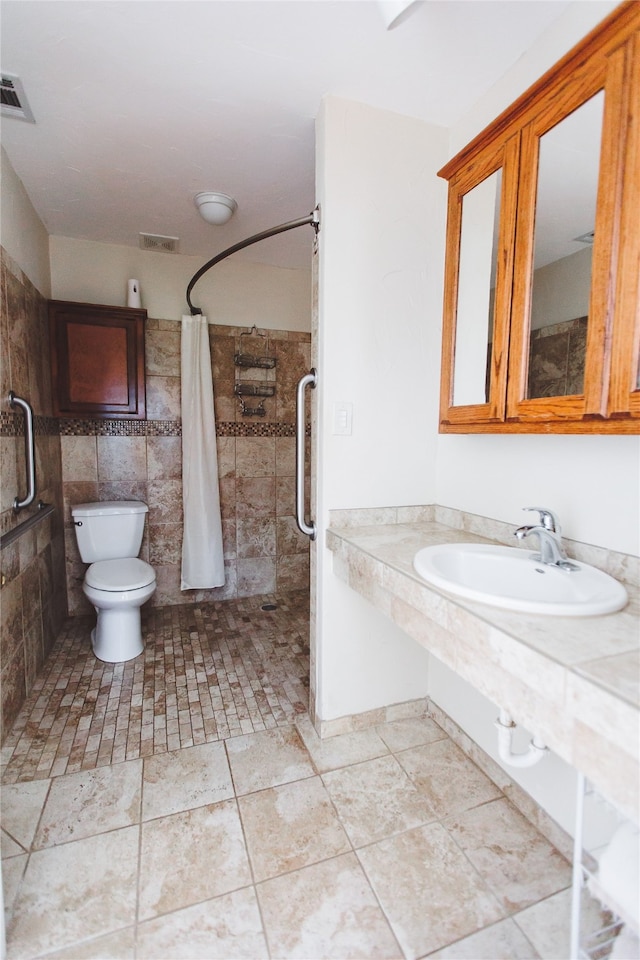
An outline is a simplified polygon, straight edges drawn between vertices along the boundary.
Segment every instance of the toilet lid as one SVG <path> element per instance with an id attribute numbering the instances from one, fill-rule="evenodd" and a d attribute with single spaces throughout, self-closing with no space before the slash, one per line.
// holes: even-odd
<path id="1" fill-rule="evenodd" d="M 155 573 L 153 567 L 148 563 L 137 558 L 127 558 L 123 559 L 114 559 L 94 562 L 88 569 L 85 576 L 86 584 L 97 589 L 114 592 L 119 592 L 137 589 L 151 584 L 155 579 Z"/>

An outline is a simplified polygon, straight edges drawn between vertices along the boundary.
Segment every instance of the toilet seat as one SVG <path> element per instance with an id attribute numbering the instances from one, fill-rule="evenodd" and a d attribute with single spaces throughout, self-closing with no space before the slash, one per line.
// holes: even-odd
<path id="1" fill-rule="evenodd" d="M 137 558 L 124 558 L 99 561 L 93 563 L 88 569 L 85 576 L 85 583 L 95 589 L 110 592 L 123 592 L 135 590 L 152 584 L 155 580 L 155 571 L 150 564 Z"/>

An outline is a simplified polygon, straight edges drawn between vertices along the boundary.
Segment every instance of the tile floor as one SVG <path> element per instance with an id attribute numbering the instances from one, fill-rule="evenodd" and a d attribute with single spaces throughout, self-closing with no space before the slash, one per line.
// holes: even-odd
<path id="1" fill-rule="evenodd" d="M 277 638 L 254 602 L 202 605 L 200 614 L 158 610 L 157 624 L 183 623 L 185 645 L 183 674 L 176 665 L 174 674 L 205 678 L 188 689 L 210 701 L 216 728 L 189 721 L 167 682 L 153 715 L 176 721 L 179 740 L 142 738 L 134 667 L 133 686 L 114 668 L 113 676 L 124 689 L 137 733 L 124 752 L 115 752 L 119 726 L 106 675 L 95 685 L 85 650 L 69 652 L 76 642 L 68 630 L 52 654 L 47 690 L 76 688 L 39 706 L 50 725 L 41 728 L 34 703 L 28 704 L 18 723 L 3 787 L 2 865 L 7 915 L 8 958 L 196 960 L 196 958 L 568 958 L 570 866 L 429 717 L 397 721 L 320 742 L 298 699 L 302 682 L 298 667 L 305 655 L 296 605 L 288 618 L 282 609 Z M 97 718 L 96 705 L 106 694 L 101 737 L 114 740 L 108 758 L 99 745 L 50 760 L 54 731 L 61 745 L 68 718 L 78 732 L 83 717 Z M 229 683 L 253 692 L 258 712 L 245 700 L 222 698 L 230 713 L 217 717 L 211 687 L 221 685 L 223 661 Z M 156 663 L 149 650 L 164 650 L 172 632 L 148 641 L 145 666 Z M 267 657 L 262 666 L 247 654 L 251 633 Z M 23 740 L 32 737 L 20 763 L 13 755 Z M 232 653 L 229 631 L 244 654 Z"/>
<path id="2" fill-rule="evenodd" d="M 57 776 L 290 723 L 308 704 L 309 650 L 309 591 L 296 591 L 279 596 L 262 596 L 223 602 L 143 608 L 144 655 L 126 663 L 108 664 L 95 659 L 88 640 L 94 617 L 70 617 L 2 749 L 3 783 Z M 276 610 L 261 609 L 275 604 Z"/>

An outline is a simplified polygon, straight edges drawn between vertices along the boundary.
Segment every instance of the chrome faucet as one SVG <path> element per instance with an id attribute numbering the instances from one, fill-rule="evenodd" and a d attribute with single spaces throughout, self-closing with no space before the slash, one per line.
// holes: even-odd
<path id="1" fill-rule="evenodd" d="M 561 528 L 556 516 L 547 508 L 532 507 L 525 510 L 538 512 L 540 517 L 539 524 L 521 526 L 515 531 L 515 535 L 520 541 L 533 534 L 537 535 L 539 539 L 540 553 L 533 555 L 533 559 L 538 560 L 544 564 L 554 565 L 570 572 L 579 570 L 578 566 L 569 561 L 562 545 Z"/>

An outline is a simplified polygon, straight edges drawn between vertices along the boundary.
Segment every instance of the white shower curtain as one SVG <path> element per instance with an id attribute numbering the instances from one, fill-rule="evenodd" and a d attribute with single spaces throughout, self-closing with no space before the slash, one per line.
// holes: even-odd
<path id="1" fill-rule="evenodd" d="M 181 590 L 209 588 L 223 585 L 225 581 L 218 476 L 213 390 L 207 318 L 199 316 L 182 316 L 181 351 L 181 386 L 184 520 L 182 552 Z"/>

